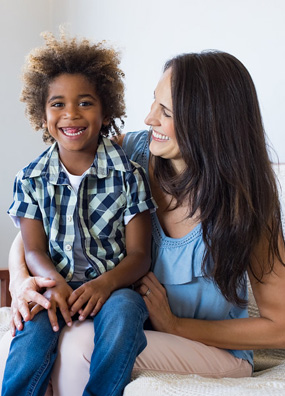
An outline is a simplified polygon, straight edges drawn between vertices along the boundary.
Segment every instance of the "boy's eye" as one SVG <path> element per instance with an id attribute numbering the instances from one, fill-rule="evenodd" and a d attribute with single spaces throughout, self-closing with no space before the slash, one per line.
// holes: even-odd
<path id="1" fill-rule="evenodd" d="M 87 101 L 83 101 L 82 103 L 81 101 L 79 105 L 83 107 L 90 106 L 92 105 L 92 103 Z"/>
<path id="2" fill-rule="evenodd" d="M 57 103 L 53 103 L 52 102 L 51 107 L 62 107 L 65 105 L 61 102 L 55 102 Z"/>

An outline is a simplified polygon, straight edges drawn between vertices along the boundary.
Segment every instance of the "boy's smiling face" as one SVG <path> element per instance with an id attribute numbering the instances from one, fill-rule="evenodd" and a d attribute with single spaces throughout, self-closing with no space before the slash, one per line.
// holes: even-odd
<path id="1" fill-rule="evenodd" d="M 65 163 L 65 158 L 69 159 L 71 154 L 75 152 L 89 155 L 94 158 L 97 148 L 98 138 L 102 125 L 107 125 L 108 121 L 104 116 L 101 102 L 94 88 L 85 76 L 80 74 L 61 74 L 50 83 L 46 102 L 45 111 L 46 119 L 43 126 L 47 127 L 49 132 L 58 143 L 61 160 Z"/>

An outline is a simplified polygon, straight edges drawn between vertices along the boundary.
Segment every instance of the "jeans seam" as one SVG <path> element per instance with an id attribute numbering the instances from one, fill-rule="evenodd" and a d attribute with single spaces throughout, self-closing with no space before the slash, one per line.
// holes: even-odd
<path id="1" fill-rule="evenodd" d="M 110 396 L 114 395 L 118 386 L 118 384 L 123 376 L 130 359 L 130 356 L 134 355 L 131 353 L 129 353 L 129 358 L 128 360 L 125 364 L 125 366 L 122 371 L 120 378 L 115 385 L 115 386 L 110 394 Z M 144 313 L 145 311 L 146 310 L 142 311 L 141 309 L 140 319 L 141 319 L 146 316 L 147 317 L 148 315 Z M 139 326 L 141 322 L 141 320 L 140 320 L 137 325 L 136 334 L 136 338 L 139 331 Z M 132 353 L 135 345 L 135 343 L 134 342 L 133 344 Z"/>
<path id="2" fill-rule="evenodd" d="M 33 396 L 40 379 L 45 371 L 49 366 L 51 359 L 51 354 L 58 340 L 58 335 L 56 335 L 56 336 L 51 344 L 51 346 L 48 350 L 46 354 L 46 358 L 35 374 L 32 378 L 30 382 L 29 388 L 27 391 L 27 395 L 29 396 Z"/>

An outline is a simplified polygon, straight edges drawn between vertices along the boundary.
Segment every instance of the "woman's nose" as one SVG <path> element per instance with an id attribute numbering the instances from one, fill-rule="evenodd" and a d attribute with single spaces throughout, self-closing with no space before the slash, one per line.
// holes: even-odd
<path id="1" fill-rule="evenodd" d="M 151 125 L 150 118 L 150 112 L 145 118 L 144 122 L 145 122 L 146 125 Z"/>
<path id="2" fill-rule="evenodd" d="M 151 107 L 150 111 L 146 117 L 144 121 L 146 125 L 158 125 L 159 121 L 157 115 L 157 110 L 153 103 L 153 105 Z"/>

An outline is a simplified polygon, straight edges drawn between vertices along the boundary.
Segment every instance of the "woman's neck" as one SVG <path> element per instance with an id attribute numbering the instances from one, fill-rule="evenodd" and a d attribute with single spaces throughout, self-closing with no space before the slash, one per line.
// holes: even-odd
<path id="1" fill-rule="evenodd" d="M 189 206 L 189 202 L 185 202 L 185 203 L 175 208 L 176 201 L 173 196 L 164 192 L 158 184 L 157 180 L 155 179 L 152 166 L 150 164 L 149 169 L 150 186 L 153 196 L 158 206 L 156 213 L 159 220 L 161 226 L 164 232 L 168 237 L 175 238 L 182 238 L 194 229 L 199 223 L 199 215 L 197 214 L 190 218 L 188 217 L 190 210 Z"/>

